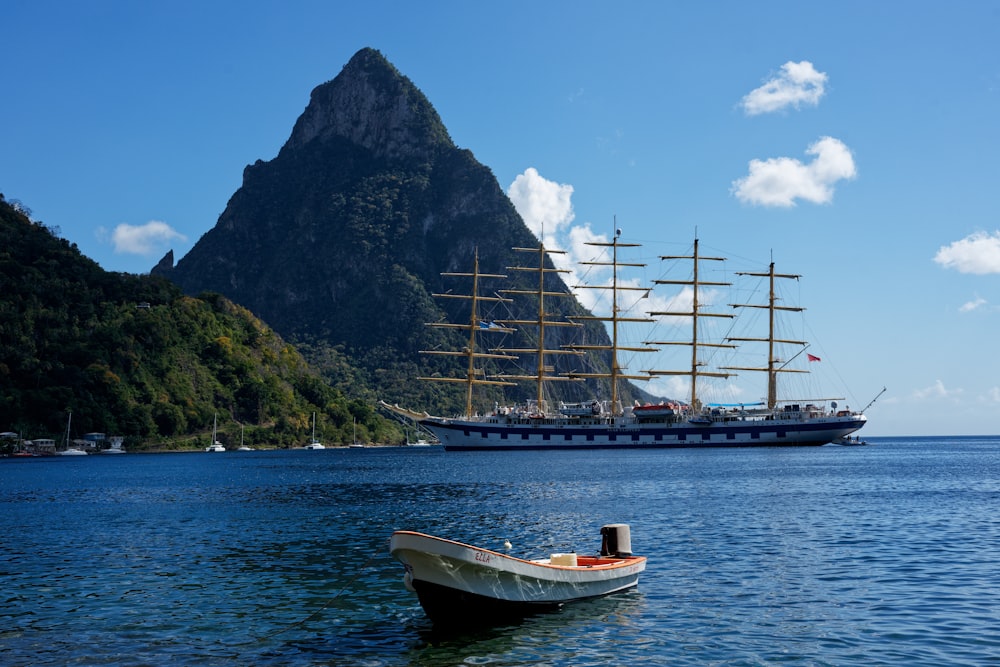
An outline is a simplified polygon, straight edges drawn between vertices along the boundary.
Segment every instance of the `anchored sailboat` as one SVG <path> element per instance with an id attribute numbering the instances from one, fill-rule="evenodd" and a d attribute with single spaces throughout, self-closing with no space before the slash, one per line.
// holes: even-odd
<path id="1" fill-rule="evenodd" d="M 66 431 L 64 441 L 64 449 L 55 453 L 62 456 L 83 456 L 88 455 L 86 451 L 74 445 L 70 438 L 70 427 L 72 414 L 70 411 L 68 418 Z"/>
<path id="2" fill-rule="evenodd" d="M 315 411 L 312 414 L 312 435 L 309 443 L 303 446 L 303 449 L 314 450 L 322 450 L 326 447 L 316 438 L 316 416 Z"/>
<path id="3" fill-rule="evenodd" d="M 619 276 L 620 268 L 644 266 L 620 260 L 619 250 L 640 247 L 620 240 L 620 229 L 612 241 L 588 244 L 605 249 L 610 259 L 586 263 L 612 269 L 611 284 L 580 287 L 611 291 L 611 307 L 609 315 L 572 316 L 573 321 L 595 320 L 608 323 L 610 344 L 565 345 L 560 351 L 544 349 L 544 328 L 553 324 L 546 319 L 543 299 L 554 294 L 545 290 L 544 273 L 545 247 L 539 246 L 541 272 L 538 291 L 506 291 L 510 294 L 532 293 L 540 306 L 537 320 L 508 320 L 496 329 L 511 332 L 507 325 L 537 325 L 539 348 L 532 350 L 479 351 L 475 346 L 479 301 L 503 301 L 507 298 L 478 296 L 478 278 L 501 278 L 505 276 L 479 273 L 477 255 L 473 274 L 443 274 L 474 278 L 471 295 L 436 295 L 468 299 L 472 306 L 469 324 L 436 324 L 469 330 L 469 346 L 463 351 L 433 353 L 467 356 L 468 368 L 465 378 L 424 378 L 466 383 L 466 414 L 453 418 L 434 416 L 381 402 L 385 408 L 414 420 L 436 436 L 447 451 L 540 449 L 722 447 L 790 445 L 822 445 L 845 437 L 861 428 L 867 420 L 862 413 L 840 410 L 833 401 L 829 410 L 812 402 L 779 402 L 777 395 L 777 375 L 793 371 L 776 356 L 776 345 L 806 343 L 776 338 L 774 321 L 778 312 L 802 309 L 777 304 L 774 279 L 799 277 L 775 273 L 773 261 L 768 272 L 737 274 L 770 278 L 770 297 L 767 304 L 733 304 L 734 308 L 765 308 L 768 312 L 770 325 L 766 338 L 727 338 L 725 342 L 713 343 L 699 339 L 699 318 L 733 316 L 701 312 L 698 291 L 705 285 L 727 285 L 700 280 L 698 263 L 723 259 L 700 256 L 697 241 L 691 256 L 666 256 L 664 260 L 692 260 L 695 268 L 692 281 L 660 281 L 656 283 L 690 285 L 694 293 L 690 312 L 652 312 L 647 316 L 632 315 L 618 305 L 623 295 L 630 292 L 649 293 L 651 288 L 628 285 Z M 768 378 L 767 404 L 703 405 L 698 395 L 699 377 L 728 377 L 738 370 L 767 372 Z M 661 375 L 684 375 L 690 379 L 691 391 L 689 402 L 667 401 L 655 406 L 621 406 L 618 383 L 623 380 L 647 381 Z M 692 320 L 692 335 L 689 341 L 649 341 L 640 346 L 624 346 L 620 341 L 619 326 L 625 323 L 654 323 L 657 316 L 685 316 Z M 551 380 L 608 379 L 611 398 L 549 410 L 543 398 L 542 386 Z M 499 406 L 486 415 L 477 415 L 473 408 L 473 387 L 484 384 L 511 385 L 514 380 L 535 379 L 537 386 L 537 397 L 520 405 Z M 769 343 L 767 367 L 723 367 L 715 371 L 704 370 L 699 351 L 708 347 L 733 348 L 736 341 Z M 692 346 L 691 368 L 677 371 L 648 370 L 633 373 L 621 365 L 620 352 L 646 353 L 674 344 Z M 581 353 L 606 350 L 611 356 L 610 369 L 590 372 L 577 371 L 554 376 L 544 357 L 557 353 Z M 537 354 L 536 375 L 500 375 L 491 378 L 475 366 L 478 359 L 514 360 L 514 353 Z"/>
<path id="4" fill-rule="evenodd" d="M 212 440 L 210 445 L 204 450 L 211 453 L 216 452 L 225 452 L 227 451 L 223 444 L 217 440 L 217 413 L 213 420 Z"/>

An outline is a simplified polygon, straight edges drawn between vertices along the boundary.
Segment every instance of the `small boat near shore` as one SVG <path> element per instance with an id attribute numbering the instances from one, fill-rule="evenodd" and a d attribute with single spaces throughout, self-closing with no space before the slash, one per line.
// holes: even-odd
<path id="1" fill-rule="evenodd" d="M 123 446 L 123 442 L 124 438 L 121 436 L 114 436 L 109 439 L 109 447 L 105 449 L 100 450 L 100 454 L 105 454 L 109 455 L 122 454 L 127 453 Z"/>
<path id="2" fill-rule="evenodd" d="M 74 444 L 70 438 L 70 430 L 72 413 L 70 412 L 68 417 L 67 426 L 64 443 L 65 445 L 64 449 L 56 452 L 57 455 L 62 456 L 86 456 L 87 452 Z"/>
<path id="3" fill-rule="evenodd" d="M 213 422 L 212 440 L 210 445 L 204 449 L 207 452 L 214 453 L 225 452 L 227 451 L 224 445 L 217 440 L 217 415 L 216 415 Z"/>
<path id="4" fill-rule="evenodd" d="M 847 437 L 839 438 L 833 441 L 833 444 L 844 446 L 867 446 L 868 444 L 866 440 L 864 440 L 857 436 L 845 436 Z"/>
<path id="5" fill-rule="evenodd" d="M 640 573 L 645 569 L 646 557 L 631 554 L 630 528 L 624 524 L 610 524 L 601 528 L 602 544 L 600 553 L 595 556 L 584 556 L 573 553 L 552 554 L 547 558 L 527 560 L 484 548 L 412 531 L 395 531 L 390 538 L 390 552 L 405 568 L 404 583 L 408 590 L 415 592 L 426 614 L 438 626 L 488 625 L 519 619 L 540 612 L 556 609 L 567 603 L 602 596 L 635 587 Z"/>
<path id="6" fill-rule="evenodd" d="M 302 449 L 311 450 L 322 450 L 326 448 L 316 437 L 316 420 L 315 411 L 312 414 L 312 434 L 310 442 L 302 447 Z"/>

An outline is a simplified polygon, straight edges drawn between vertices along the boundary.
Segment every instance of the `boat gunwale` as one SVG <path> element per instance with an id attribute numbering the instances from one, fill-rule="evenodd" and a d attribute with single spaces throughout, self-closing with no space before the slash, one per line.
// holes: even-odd
<path id="1" fill-rule="evenodd" d="M 415 537 L 479 552 L 498 557 L 503 561 L 519 563 L 530 566 L 558 571 L 610 571 L 640 564 L 644 565 L 647 559 L 645 556 L 611 557 L 604 557 L 578 556 L 578 560 L 583 559 L 590 561 L 609 561 L 605 563 L 566 565 L 553 564 L 544 560 L 535 560 L 522 558 L 498 552 L 494 550 L 473 545 L 416 531 L 400 530 L 392 532 L 392 538 L 399 536 Z M 475 565 L 491 569 L 501 569 L 492 564 L 479 561 Z M 394 550 L 390 547 L 390 551 L 395 555 L 395 551 L 419 551 L 412 548 L 398 548 Z M 424 550 L 420 553 L 432 553 Z"/>

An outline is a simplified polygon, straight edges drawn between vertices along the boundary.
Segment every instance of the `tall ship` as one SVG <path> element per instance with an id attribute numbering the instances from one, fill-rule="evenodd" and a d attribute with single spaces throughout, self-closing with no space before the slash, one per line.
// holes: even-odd
<path id="1" fill-rule="evenodd" d="M 452 417 L 435 416 L 382 402 L 383 407 L 412 420 L 435 435 L 446 451 L 560 449 L 631 449 L 781 446 L 815 446 L 844 441 L 867 423 L 864 413 L 838 408 L 838 398 L 781 400 L 778 389 L 779 378 L 787 373 L 807 373 L 788 364 L 805 349 L 807 342 L 781 338 L 775 323 L 781 312 L 803 310 L 779 303 L 775 282 L 800 276 L 776 273 L 773 261 L 766 272 L 736 273 L 767 280 L 769 296 L 766 303 L 730 304 L 734 310 L 755 309 L 767 313 L 767 334 L 759 337 L 727 337 L 716 343 L 700 333 L 702 318 L 732 318 L 738 315 L 708 312 L 699 301 L 702 288 L 730 284 L 701 280 L 700 263 L 725 259 L 700 256 L 697 238 L 690 255 L 660 257 L 667 261 L 691 261 L 694 269 L 690 280 L 656 280 L 654 284 L 684 285 L 691 290 L 691 309 L 654 311 L 639 315 L 620 305 L 630 291 L 648 296 L 652 287 L 638 287 L 622 279 L 620 270 L 644 265 L 621 260 L 620 252 L 640 245 L 621 241 L 619 229 L 612 240 L 587 243 L 601 250 L 600 259 L 584 263 L 610 269 L 611 279 L 606 285 L 579 285 L 575 287 L 609 292 L 610 312 L 606 315 L 572 316 L 569 321 L 550 320 L 545 309 L 546 299 L 573 295 L 546 289 L 546 274 L 560 271 L 546 257 L 559 251 L 544 248 L 515 250 L 537 253 L 538 267 L 510 267 L 511 271 L 538 271 L 537 290 L 494 291 L 494 296 L 479 295 L 481 279 L 504 279 L 505 275 L 479 273 L 477 257 L 472 273 L 442 274 L 472 279 L 471 293 L 434 295 L 469 300 L 471 316 L 467 322 L 433 324 L 461 329 L 468 334 L 468 344 L 461 350 L 432 352 L 465 357 L 464 377 L 429 377 L 422 380 L 463 383 L 466 387 L 465 414 Z M 755 403 L 705 403 L 698 394 L 701 378 L 726 378 L 743 372 L 767 375 L 766 397 Z M 691 393 L 682 400 L 663 400 L 653 404 L 622 405 L 620 384 L 627 381 L 645 382 L 661 376 L 687 377 Z M 653 340 L 631 345 L 622 343 L 621 327 L 655 323 L 658 317 L 680 317 L 691 323 L 690 336 L 683 340 Z M 548 382 L 581 380 L 604 379 L 610 396 L 581 403 L 549 405 L 543 390 Z M 605 322 L 610 339 L 608 344 L 565 344 L 554 350 L 546 347 L 545 330 L 557 326 L 580 326 L 585 319 Z M 535 382 L 535 396 L 515 405 L 494 404 L 491 409 L 477 414 L 474 405 L 475 388 L 483 384 L 509 386 L 528 380 Z M 690 347 L 690 365 L 676 370 L 631 370 L 621 364 L 625 352 L 632 359 L 674 345 Z M 483 322 L 478 309 L 483 302 L 508 300 L 519 295 L 530 295 L 538 304 L 538 318 Z M 709 371 L 702 355 L 711 348 L 734 348 L 739 344 L 766 346 L 766 363 L 756 366 L 721 366 Z M 548 355 L 603 353 L 611 358 L 607 368 L 555 373 Z M 501 334 L 514 332 L 516 326 L 534 328 L 536 348 L 514 349 L 479 342 L 484 332 Z M 535 374 L 487 373 L 483 362 L 513 361 L 523 355 L 534 355 Z M 777 351 L 791 346 L 801 348 L 793 358 L 785 361 Z"/>

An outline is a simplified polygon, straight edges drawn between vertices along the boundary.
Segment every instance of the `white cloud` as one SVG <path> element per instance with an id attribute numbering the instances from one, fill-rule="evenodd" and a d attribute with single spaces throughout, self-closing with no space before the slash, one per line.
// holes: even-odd
<path id="1" fill-rule="evenodd" d="M 825 84 L 827 80 L 827 74 L 816 71 L 812 64 L 807 61 L 796 63 L 789 61 L 782 66 L 780 72 L 762 85 L 745 96 L 741 101 L 741 105 L 747 115 L 755 115 L 783 110 L 788 107 L 798 108 L 803 104 L 816 106 L 825 92 Z"/>
<path id="2" fill-rule="evenodd" d="M 520 215 L 531 231 L 548 246 L 557 234 L 571 223 L 575 217 L 570 200 L 574 189 L 571 185 L 560 184 L 541 177 L 535 168 L 527 168 L 523 174 L 518 175 L 508 189 L 508 195 Z"/>
<path id="3" fill-rule="evenodd" d="M 663 296 L 655 293 L 650 297 L 649 312 L 689 312 L 693 310 L 694 296 L 694 289 L 689 286 L 685 286 L 671 296 Z M 686 316 L 668 315 L 670 316 L 658 316 L 658 320 L 662 323 L 683 324 L 689 323 L 692 319 Z"/>
<path id="4" fill-rule="evenodd" d="M 682 376 L 654 376 L 654 378 L 647 383 L 640 386 L 655 396 L 669 397 L 678 400 L 686 401 L 690 399 L 690 381 Z"/>
<path id="5" fill-rule="evenodd" d="M 553 260 L 559 268 L 570 271 L 564 275 L 564 280 L 584 307 L 593 312 L 600 311 L 600 298 L 602 290 L 575 288 L 583 284 L 610 284 L 610 271 L 608 267 L 596 266 L 581 267 L 580 262 L 598 259 L 603 249 L 586 244 L 593 242 L 606 243 L 610 240 L 607 235 L 594 233 L 589 223 L 585 224 L 571 227 L 560 238 L 556 239 L 553 247 L 566 251 L 565 255 L 554 255 Z M 582 274 L 581 269 L 587 272 Z"/>
<path id="6" fill-rule="evenodd" d="M 582 305 L 592 312 L 603 315 L 610 313 L 609 291 L 589 288 L 573 289 L 578 285 L 609 286 L 613 282 L 609 266 L 580 265 L 588 261 L 610 261 L 607 248 L 586 245 L 593 242 L 610 243 L 608 235 L 595 233 L 589 223 L 570 225 L 575 217 L 570 202 L 574 187 L 545 179 L 533 168 L 528 168 L 508 187 L 508 196 L 531 231 L 540 238 L 543 226 L 546 234 L 543 242 L 547 248 L 563 250 L 565 254 L 554 254 L 550 256 L 556 267 L 568 271 L 563 277 L 564 282 L 574 293 Z M 619 307 L 643 318 L 649 312 L 688 311 L 692 308 L 693 293 L 689 287 L 671 296 L 661 295 L 651 291 L 626 290 L 621 297 Z M 618 277 L 621 287 L 640 287 L 639 279 Z M 703 305 L 719 297 L 714 289 L 699 295 Z M 690 318 L 678 317 L 665 317 L 659 319 L 688 322 Z"/>
<path id="7" fill-rule="evenodd" d="M 955 269 L 962 273 L 968 273 L 980 275 L 995 273 L 1000 273 L 1000 231 L 996 231 L 991 235 L 984 232 L 978 232 L 961 239 L 939 249 L 933 260 L 945 268 Z"/>
<path id="8" fill-rule="evenodd" d="M 564 245 L 567 252 L 566 263 L 575 263 L 580 260 L 591 259 L 597 249 L 593 246 L 586 245 L 587 243 L 596 242 L 607 243 L 610 239 L 604 234 L 597 234 L 591 229 L 590 224 L 587 223 L 583 225 L 571 227 L 565 236 Z"/>
<path id="9" fill-rule="evenodd" d="M 951 390 L 947 389 L 941 380 L 936 380 L 934 384 L 928 387 L 921 389 L 914 390 L 913 397 L 919 400 L 930 399 L 940 400 L 945 399 L 956 400 L 963 394 L 963 389 Z"/>
<path id="10" fill-rule="evenodd" d="M 795 199 L 801 199 L 815 203 L 829 203 L 833 197 L 833 187 L 839 180 L 855 178 L 857 171 L 851 151 L 843 142 L 831 137 L 823 137 L 808 147 L 806 154 L 815 156 L 812 162 L 806 164 L 792 158 L 784 157 L 749 161 L 749 175 L 733 182 L 732 193 L 744 203 L 767 206 L 790 207 L 796 204 Z"/>
<path id="11" fill-rule="evenodd" d="M 111 240 L 116 254 L 134 254 L 146 256 L 150 256 L 161 251 L 173 240 L 186 241 L 186 237 L 172 229 L 169 225 L 163 222 L 154 220 L 138 226 L 124 223 L 117 225 L 111 234 Z"/>
<path id="12" fill-rule="evenodd" d="M 608 236 L 594 233 L 589 224 L 570 226 L 575 217 L 570 199 L 574 191 L 572 185 L 560 184 L 542 177 L 535 168 L 527 168 L 524 173 L 517 176 L 506 192 L 527 226 L 544 244 L 547 248 L 563 250 L 566 254 L 554 254 L 550 257 L 557 268 L 569 270 L 562 278 L 569 288 L 582 284 L 602 284 L 608 271 L 603 267 L 590 267 L 586 276 L 580 275 L 579 262 L 594 259 L 602 250 L 585 244 L 589 242 L 608 242 Z M 585 289 L 574 289 L 574 293 L 585 307 L 592 310 L 598 307 L 599 290 Z"/>
<path id="13" fill-rule="evenodd" d="M 694 289 L 690 286 L 683 286 L 671 295 L 660 295 L 654 292 L 649 299 L 649 312 L 657 312 L 688 313 L 693 311 L 694 305 Z M 725 299 L 720 290 L 702 287 L 699 291 L 699 312 L 711 311 L 718 312 L 718 308 L 712 307 Z M 692 320 L 691 316 L 683 315 L 665 315 L 657 317 L 660 323 L 681 326 L 689 326 Z M 702 320 L 702 327 L 711 325 Z"/>
<path id="14" fill-rule="evenodd" d="M 970 312 L 975 310 L 987 304 L 986 300 L 980 297 L 978 297 L 964 304 L 959 308 L 960 312 Z"/>

